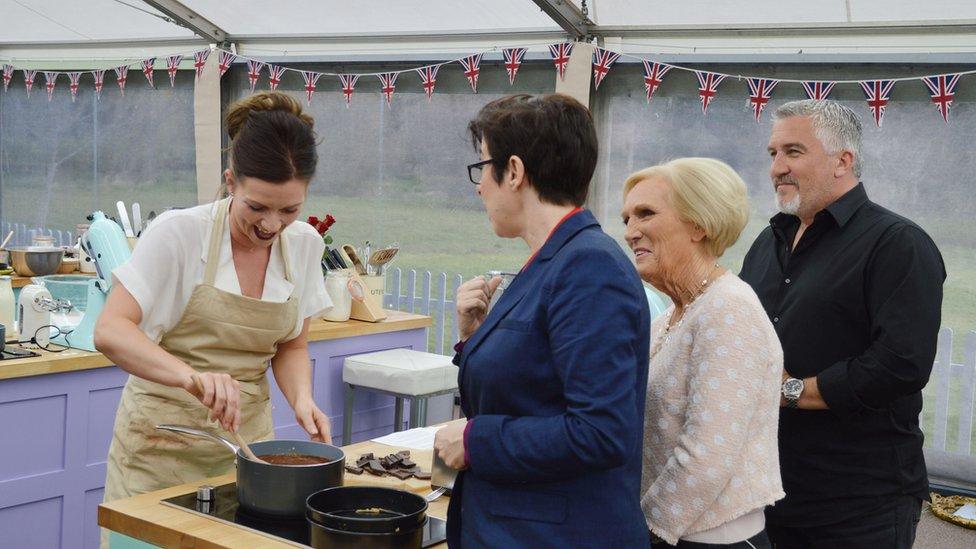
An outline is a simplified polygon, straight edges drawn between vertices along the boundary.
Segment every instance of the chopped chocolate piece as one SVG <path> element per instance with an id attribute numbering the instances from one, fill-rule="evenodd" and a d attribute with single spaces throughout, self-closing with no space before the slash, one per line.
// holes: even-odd
<path id="1" fill-rule="evenodd" d="M 424 479 L 430 478 L 430 473 L 424 473 L 416 463 L 409 459 L 410 450 L 401 450 L 379 458 L 372 452 L 363 454 L 356 460 L 355 465 L 350 464 L 346 465 L 346 470 L 353 474 L 360 474 L 366 472 L 376 476 L 390 475 L 403 480 L 412 476 Z"/>
<path id="2" fill-rule="evenodd" d="M 429 480 L 431 477 L 431 472 L 419 471 L 417 472 L 412 473 L 417 479 L 424 480 Z"/>
<path id="3" fill-rule="evenodd" d="M 404 480 L 412 476 L 412 473 L 399 469 L 398 469 L 388 471 L 389 474 L 398 478 Z"/>

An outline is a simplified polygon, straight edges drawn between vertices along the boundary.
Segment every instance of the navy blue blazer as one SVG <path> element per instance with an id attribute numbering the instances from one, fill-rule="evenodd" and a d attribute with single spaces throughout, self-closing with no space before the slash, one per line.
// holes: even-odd
<path id="1" fill-rule="evenodd" d="M 648 532 L 640 505 L 643 425 L 649 354 L 649 310 L 639 276 L 617 243 L 602 231 L 593 214 L 585 210 L 567 219 L 542 247 L 534 260 L 515 278 L 457 357 L 462 410 L 472 422 L 468 435 L 469 468 L 458 476 L 448 511 L 448 543 L 453 547 L 649 547 Z"/>

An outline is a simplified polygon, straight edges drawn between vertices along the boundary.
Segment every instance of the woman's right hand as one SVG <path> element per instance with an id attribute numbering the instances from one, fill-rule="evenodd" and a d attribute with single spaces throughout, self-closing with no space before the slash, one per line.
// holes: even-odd
<path id="1" fill-rule="evenodd" d="M 205 373 L 193 372 L 185 381 L 183 387 L 203 404 L 210 409 L 209 419 L 219 421 L 222 427 L 227 431 L 236 432 L 240 424 L 240 383 L 227 374 Z"/>
<path id="2" fill-rule="evenodd" d="M 458 321 L 459 336 L 462 341 L 467 340 L 480 326 L 486 316 L 491 296 L 501 283 L 502 279 L 499 275 L 487 281 L 485 276 L 478 276 L 462 284 L 456 292 L 456 306 Z"/>

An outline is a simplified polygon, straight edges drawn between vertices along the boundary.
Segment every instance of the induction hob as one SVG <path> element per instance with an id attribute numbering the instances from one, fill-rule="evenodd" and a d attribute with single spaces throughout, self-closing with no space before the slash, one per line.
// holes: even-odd
<path id="1" fill-rule="evenodd" d="M 305 518 L 293 519 L 263 516 L 247 512 L 239 508 L 236 491 L 236 482 L 214 487 L 215 499 L 211 502 L 197 501 L 195 492 L 161 500 L 162 504 L 174 507 L 224 523 L 244 528 L 258 534 L 291 544 L 297 547 L 309 547 L 309 527 Z M 446 541 L 446 522 L 442 519 L 428 516 L 424 529 L 423 548 Z"/>

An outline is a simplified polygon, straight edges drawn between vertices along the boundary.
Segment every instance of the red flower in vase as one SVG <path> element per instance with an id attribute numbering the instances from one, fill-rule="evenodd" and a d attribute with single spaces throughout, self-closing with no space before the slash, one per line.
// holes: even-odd
<path id="1" fill-rule="evenodd" d="M 326 234 L 330 227 L 335 224 L 336 220 L 331 214 L 327 214 L 322 220 L 315 216 L 309 216 L 307 221 L 310 225 L 315 228 L 319 235 L 323 237 L 323 240 L 327 245 L 332 243 L 332 236 Z"/>

